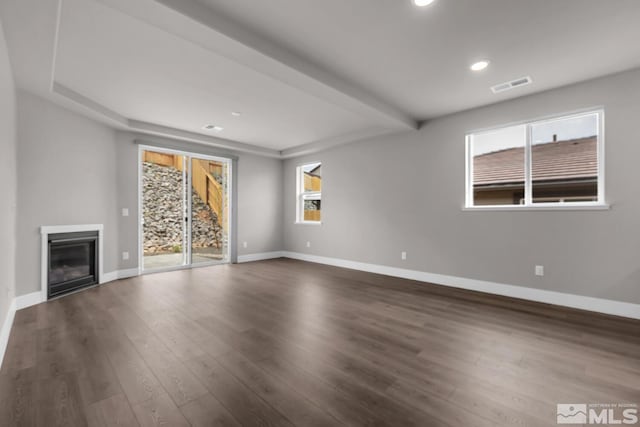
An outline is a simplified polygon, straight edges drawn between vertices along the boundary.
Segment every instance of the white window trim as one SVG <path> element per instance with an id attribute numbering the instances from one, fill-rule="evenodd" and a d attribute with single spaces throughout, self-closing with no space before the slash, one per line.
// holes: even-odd
<path id="1" fill-rule="evenodd" d="M 312 164 L 318 164 L 322 165 L 322 162 L 318 161 L 309 161 L 296 166 L 296 220 L 294 224 L 305 225 L 322 225 L 322 221 L 314 221 L 304 220 L 304 205 L 303 200 L 322 200 L 322 191 L 318 192 L 304 192 L 304 178 L 303 167 Z"/>
<path id="2" fill-rule="evenodd" d="M 610 206 L 605 200 L 605 130 L 604 109 L 599 107 L 550 116 L 534 120 L 530 120 L 469 132 L 465 136 L 465 203 L 462 211 L 540 211 L 563 210 L 569 211 L 574 210 L 609 210 Z M 548 203 L 532 203 L 531 160 L 531 126 L 547 122 L 575 118 L 593 114 L 598 114 L 598 188 L 597 201 L 592 202 Z M 473 162 L 471 156 L 472 135 L 511 127 L 519 125 L 526 125 L 525 164 L 525 203 L 521 205 L 484 205 L 474 206 L 473 201 Z"/>

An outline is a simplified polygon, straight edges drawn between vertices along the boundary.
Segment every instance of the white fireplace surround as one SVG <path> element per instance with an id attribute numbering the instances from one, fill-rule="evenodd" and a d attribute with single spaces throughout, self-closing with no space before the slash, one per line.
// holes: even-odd
<path id="1" fill-rule="evenodd" d="M 103 224 L 88 224 L 86 225 L 72 225 L 50 226 L 41 226 L 40 230 L 41 234 L 41 288 L 40 293 L 41 301 L 47 301 L 47 297 L 48 279 L 47 275 L 48 269 L 48 238 L 50 234 L 94 231 L 98 232 L 98 267 L 99 280 L 101 284 L 106 282 L 103 269 Z"/>

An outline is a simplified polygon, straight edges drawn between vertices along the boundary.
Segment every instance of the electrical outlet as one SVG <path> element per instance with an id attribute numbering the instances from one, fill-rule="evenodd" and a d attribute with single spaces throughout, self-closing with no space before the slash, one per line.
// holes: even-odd
<path id="1" fill-rule="evenodd" d="M 407 258 L 407 252 L 403 252 L 405 251 L 401 252 L 401 258 L 402 260 L 406 260 Z"/>
<path id="2" fill-rule="evenodd" d="M 127 251 L 123 252 L 122 253 L 122 259 L 125 260 L 129 260 L 129 252 L 125 252 Z"/>
<path id="3" fill-rule="evenodd" d="M 245 240 L 243 243 L 243 248 L 247 248 L 248 246 L 248 244 Z"/>
<path id="4" fill-rule="evenodd" d="M 122 216 L 124 217 L 128 217 L 129 215 L 129 209 L 127 208 L 122 208 Z"/>
<path id="5" fill-rule="evenodd" d="M 538 276 L 544 276 L 544 266 L 540 265 L 536 265 L 535 268 L 535 275 Z"/>
<path id="6" fill-rule="evenodd" d="M 309 241 L 306 242 L 306 247 L 309 248 L 311 247 L 311 242 Z"/>

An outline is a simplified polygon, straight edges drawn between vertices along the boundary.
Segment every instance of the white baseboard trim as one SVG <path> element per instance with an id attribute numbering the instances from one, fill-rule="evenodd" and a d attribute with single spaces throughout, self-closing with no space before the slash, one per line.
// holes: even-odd
<path id="1" fill-rule="evenodd" d="M 42 295 L 40 291 L 32 293 L 15 297 L 14 301 L 15 305 L 15 311 L 20 310 L 43 302 Z"/>
<path id="2" fill-rule="evenodd" d="M 533 301 L 624 317 L 636 319 L 640 319 L 640 304 L 636 304 L 604 299 L 530 288 L 467 278 L 430 273 L 419 271 L 386 266 L 293 252 L 283 251 L 282 256 L 289 258 L 374 273 L 413 280 L 458 288 L 482 292 Z"/>
<path id="3" fill-rule="evenodd" d="M 140 275 L 139 274 L 138 268 L 131 268 L 133 269 L 118 270 L 111 272 L 103 274 L 103 275 L 100 281 L 100 284 L 108 283 L 116 280 L 128 278 Z"/>
<path id="4" fill-rule="evenodd" d="M 15 298 L 11 303 L 1 328 L 0 331 L 0 367 L 1 369 L 6 350 L 8 345 L 10 334 L 14 319 L 16 310 L 15 303 Z"/>
<path id="5" fill-rule="evenodd" d="M 117 278 L 119 279 L 123 279 L 138 276 L 139 272 L 138 268 L 131 268 L 133 269 L 118 270 L 117 273 Z"/>
<path id="6" fill-rule="evenodd" d="M 258 253 L 243 255 L 238 255 L 238 263 L 242 263 L 249 262 L 265 260 L 284 257 L 284 252 L 280 251 L 276 251 L 272 252 Z"/>
<path id="7" fill-rule="evenodd" d="M 100 284 L 103 284 L 108 283 L 114 281 L 118 279 L 118 271 L 111 271 L 113 272 L 104 273 L 100 278 Z"/>

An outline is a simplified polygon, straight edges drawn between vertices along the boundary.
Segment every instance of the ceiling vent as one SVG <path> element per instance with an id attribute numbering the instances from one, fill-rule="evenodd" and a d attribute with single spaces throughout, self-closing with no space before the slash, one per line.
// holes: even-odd
<path id="1" fill-rule="evenodd" d="M 491 87 L 492 92 L 497 94 L 498 93 L 513 89 L 519 87 L 528 85 L 532 83 L 531 77 L 527 76 L 523 77 L 507 82 L 501 83 Z"/>

